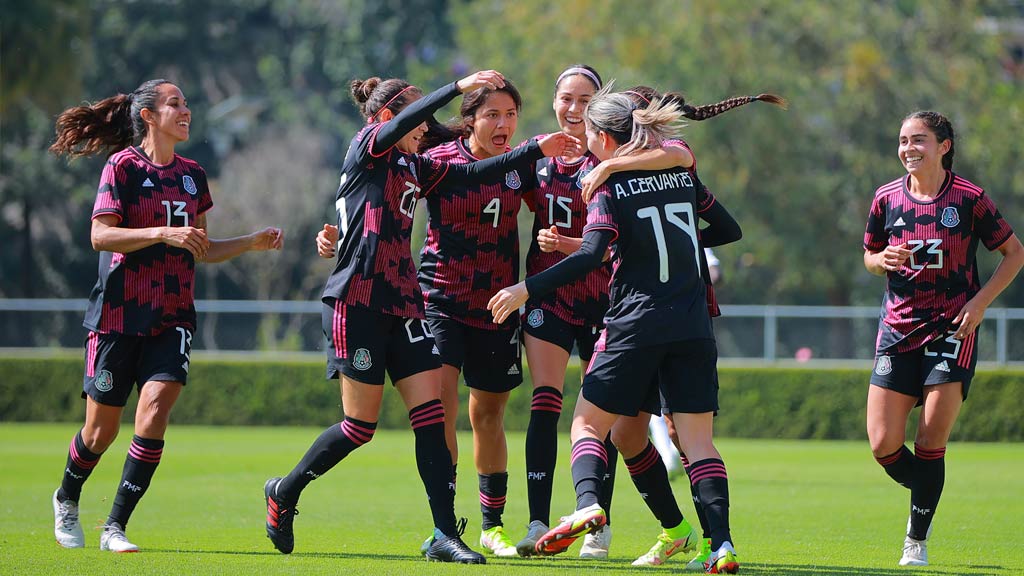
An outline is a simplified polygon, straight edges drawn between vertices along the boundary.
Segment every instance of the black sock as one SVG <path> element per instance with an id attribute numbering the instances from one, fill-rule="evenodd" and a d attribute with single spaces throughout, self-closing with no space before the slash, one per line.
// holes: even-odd
<path id="1" fill-rule="evenodd" d="M 76 502 L 80 499 L 82 487 L 98 462 L 102 454 L 95 454 L 87 449 L 81 436 L 81 429 L 74 437 L 69 447 L 67 461 L 60 489 L 57 495 L 58 501 L 71 500 Z"/>
<path id="2" fill-rule="evenodd" d="M 110 514 L 106 522 L 109 525 L 115 523 L 125 529 L 132 513 L 150 485 L 151 480 L 160 461 L 164 445 L 164 440 L 142 438 L 134 434 L 126 459 L 120 484 L 118 488 Z"/>
<path id="3" fill-rule="evenodd" d="M 944 484 L 944 461 L 945 447 L 934 449 L 927 449 L 915 444 L 915 459 L 913 485 L 911 491 L 911 520 L 908 536 L 917 540 L 925 540 L 941 496 Z"/>
<path id="4" fill-rule="evenodd" d="M 696 486 L 692 482 L 689 484 L 690 488 L 691 498 L 693 502 L 696 514 L 702 530 L 702 537 L 706 539 L 710 537 L 710 530 L 705 512 L 700 500 Z M 690 464 L 684 453 L 680 451 L 680 458 L 683 468 L 689 480 L 690 474 Z"/>
<path id="5" fill-rule="evenodd" d="M 508 478 L 507 472 L 489 474 L 479 474 L 479 493 L 482 516 L 481 530 L 487 530 L 496 526 L 503 526 L 502 517 L 506 501 Z"/>
<path id="6" fill-rule="evenodd" d="M 888 455 L 876 458 L 876 460 L 890 477 L 902 486 L 908 489 L 912 488 L 914 475 L 915 461 L 915 457 L 905 445 L 901 445 L 900 449 Z"/>
<path id="7" fill-rule="evenodd" d="M 557 457 L 557 426 L 562 406 L 562 393 L 553 387 L 539 387 L 533 391 L 531 410 L 526 439 L 526 458 L 527 482 L 530 517 L 530 522 L 538 520 L 549 526 L 553 481 Z"/>
<path id="8" fill-rule="evenodd" d="M 699 500 L 705 512 L 709 526 L 712 550 L 717 550 L 725 540 L 731 541 L 729 522 L 729 505 L 728 482 L 726 469 L 723 461 L 718 459 L 706 459 L 694 463 L 690 468 L 690 480 L 692 485 L 696 487 Z"/>
<path id="9" fill-rule="evenodd" d="M 607 467 L 607 458 L 603 442 L 596 439 L 587 437 L 579 440 L 572 445 L 571 468 L 577 499 L 577 510 L 588 507 L 599 502 L 605 471 Z"/>
<path id="10" fill-rule="evenodd" d="M 650 510 L 660 522 L 663 528 L 672 528 L 677 526 L 683 521 L 683 516 L 675 500 L 668 477 L 667 470 L 658 452 L 649 441 L 646 446 L 637 456 L 624 460 L 634 484 Z"/>
<path id="11" fill-rule="evenodd" d="M 309 483 L 327 472 L 353 451 L 372 440 L 377 424 L 346 417 L 343 421 L 324 430 L 289 474 L 282 479 L 277 488 L 277 496 L 288 502 L 297 502 L 302 492 Z"/>
<path id="12" fill-rule="evenodd" d="M 454 487 L 451 456 L 446 443 L 444 428 L 445 414 L 441 400 L 431 400 L 414 408 L 409 411 L 409 419 L 415 435 L 415 449 L 418 472 L 425 488 L 435 528 L 447 536 L 456 535 L 456 521 L 454 511 Z"/>
<path id="13" fill-rule="evenodd" d="M 607 457 L 607 467 L 603 479 L 602 489 L 599 498 L 599 503 L 604 510 L 606 515 L 606 525 L 611 525 L 611 511 L 612 499 L 614 491 L 615 477 L 619 452 L 612 442 L 610 432 L 605 439 L 604 444 Z"/>

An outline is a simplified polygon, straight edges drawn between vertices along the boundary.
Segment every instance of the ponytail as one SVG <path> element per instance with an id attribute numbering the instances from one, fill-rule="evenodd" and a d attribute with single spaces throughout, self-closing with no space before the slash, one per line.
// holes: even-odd
<path id="1" fill-rule="evenodd" d="M 718 115 L 737 107 L 757 101 L 763 101 L 786 109 L 789 103 L 783 98 L 773 94 L 766 93 L 755 96 L 743 96 L 730 98 L 714 104 L 697 106 L 692 106 L 685 103 L 685 99 L 679 93 L 670 93 L 665 96 L 679 102 L 684 117 L 697 121 L 702 121 Z"/>
<path id="2" fill-rule="evenodd" d="M 71 157 L 86 156 L 101 153 L 108 155 L 128 147 L 145 135 L 147 128 L 141 116 L 141 109 L 155 110 L 159 86 L 170 82 L 164 79 L 153 79 L 145 82 L 130 94 L 118 94 L 95 103 L 69 108 L 59 115 L 56 124 L 56 139 L 48 150 L 56 155 L 66 154 Z"/>

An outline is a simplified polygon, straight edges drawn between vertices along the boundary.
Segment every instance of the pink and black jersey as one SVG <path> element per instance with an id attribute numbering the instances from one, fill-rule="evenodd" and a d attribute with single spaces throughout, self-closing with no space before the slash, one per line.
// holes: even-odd
<path id="1" fill-rule="evenodd" d="M 345 158 L 335 203 L 340 235 L 337 265 L 328 280 L 322 296 L 325 301 L 340 300 L 349 305 L 407 318 L 424 318 L 424 304 L 411 256 L 410 235 L 417 200 L 432 193 L 441 181 L 451 186 L 478 181 L 518 168 L 522 169 L 544 155 L 535 142 L 498 157 L 463 165 L 450 164 L 424 155 L 404 153 L 395 146 L 402 137 L 460 93 L 454 82 L 408 105 L 391 121 L 366 126 L 353 138 Z"/>
<path id="2" fill-rule="evenodd" d="M 582 237 L 586 216 L 586 203 L 582 200 L 580 180 L 600 162 L 594 155 L 588 152 L 584 157 L 574 163 L 566 163 L 557 158 L 545 158 L 538 162 L 531 177 L 532 190 L 525 195 L 526 204 L 535 212 L 531 243 L 526 260 L 527 276 L 532 276 L 554 265 L 566 256 L 558 251 L 546 253 L 541 251 L 536 239 L 539 230 L 556 226 L 559 234 L 574 237 Z M 540 299 L 531 299 L 530 305 L 538 306 L 570 324 L 578 326 L 600 326 L 608 305 L 608 286 L 611 276 L 611 267 L 610 263 L 593 271 L 582 278 L 559 288 Z"/>
<path id="3" fill-rule="evenodd" d="M 946 177 L 938 195 L 930 201 L 916 200 L 907 190 L 909 175 L 884 185 L 877 190 L 869 213 L 863 245 L 868 251 L 879 252 L 889 245 L 906 244 L 913 254 L 898 271 L 887 273 L 888 282 L 880 317 L 877 352 L 904 352 L 917 349 L 933 340 L 945 337 L 952 321 L 963 307 L 980 289 L 976 259 L 976 253 L 979 240 L 990 250 L 995 250 L 1014 234 L 982 188 L 947 170 Z"/>
<path id="4" fill-rule="evenodd" d="M 702 276 L 698 218 L 715 204 L 715 199 L 692 171 L 680 167 L 657 171 L 633 171 L 614 174 L 595 194 L 588 207 L 588 217 L 584 233 L 605 230 L 612 232 L 614 270 L 611 279 L 609 308 L 605 319 L 607 350 L 625 349 L 690 339 L 713 338 L 705 291 L 705 280 Z"/>
<path id="5" fill-rule="evenodd" d="M 520 172 L 514 169 L 485 183 L 445 187 L 443 193 L 430 195 L 427 200 L 429 218 L 427 236 L 422 252 L 418 279 L 427 305 L 427 314 L 450 318 L 472 327 L 491 330 L 498 330 L 486 306 L 490 298 L 501 289 L 516 283 L 519 277 L 519 248 L 517 216 L 525 187 Z M 431 158 L 453 164 L 466 164 L 477 161 L 463 138 L 431 148 L 427 153 Z"/>
<path id="6" fill-rule="evenodd" d="M 188 250 L 159 243 L 128 253 L 100 252 L 98 281 L 91 294 L 83 326 L 95 332 L 141 336 L 154 336 L 173 326 L 195 330 L 196 318 L 194 300 L 195 260 Z M 109 157 L 102 173 L 92 216 L 113 215 L 119 219 L 117 226 L 127 228 L 146 228 L 168 226 L 195 226 L 197 217 L 213 207 L 205 171 L 194 161 L 175 155 L 171 163 L 161 166 L 154 164 L 138 148 L 130 147 Z"/>

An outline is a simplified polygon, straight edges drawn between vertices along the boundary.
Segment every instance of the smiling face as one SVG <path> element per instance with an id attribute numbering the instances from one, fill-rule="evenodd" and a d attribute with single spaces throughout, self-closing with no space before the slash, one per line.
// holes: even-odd
<path id="1" fill-rule="evenodd" d="M 149 135 L 154 138 L 166 138 L 176 143 L 187 141 L 190 134 L 191 113 L 187 105 L 187 101 L 178 87 L 170 83 L 164 83 L 157 87 L 157 95 L 156 103 L 153 109 L 146 109 L 141 112 L 143 118 L 148 128 Z"/>
<path id="2" fill-rule="evenodd" d="M 948 152 L 951 145 L 951 140 L 939 141 L 934 131 L 926 125 L 924 121 L 918 118 L 910 118 L 903 123 L 899 137 L 898 156 L 908 173 L 913 174 L 942 170 L 942 157 Z"/>
<path id="3" fill-rule="evenodd" d="M 597 89 L 593 82 L 585 76 L 578 74 L 565 77 L 559 84 L 556 90 L 553 107 L 560 129 L 564 132 L 584 141 L 586 128 L 584 121 L 584 113 L 589 102 L 594 95 Z"/>
<path id="4" fill-rule="evenodd" d="M 487 158 L 499 155 L 504 153 L 516 130 L 518 118 L 518 109 L 514 100 L 507 92 L 497 91 L 488 95 L 484 103 L 475 110 L 472 121 L 469 125 L 471 129 L 469 140 L 470 147 L 474 155 L 480 158 Z"/>

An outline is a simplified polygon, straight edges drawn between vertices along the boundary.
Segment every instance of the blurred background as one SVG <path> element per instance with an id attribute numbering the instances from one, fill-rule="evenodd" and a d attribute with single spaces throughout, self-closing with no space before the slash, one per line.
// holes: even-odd
<path id="1" fill-rule="evenodd" d="M 149 78 L 167 77 L 183 89 L 193 113 L 192 138 L 176 151 L 201 163 L 209 173 L 215 206 L 208 219 L 213 237 L 228 237 L 273 224 L 287 231 L 284 252 L 249 254 L 224 264 L 199 266 L 200 327 L 195 349 L 312 352 L 322 348 L 317 300 L 332 263 L 317 258 L 312 239 L 325 222 L 333 222 L 333 203 L 342 156 L 361 121 L 347 88 L 353 78 L 403 77 L 428 91 L 480 69 L 499 69 L 520 88 L 525 102 L 514 142 L 558 129 L 551 107 L 555 77 L 571 63 L 588 63 L 623 90 L 637 83 L 685 93 L 691 104 L 713 103 L 731 96 L 774 92 L 790 100 L 788 112 L 758 102 L 686 128 L 686 138 L 695 150 L 702 177 L 745 228 L 742 242 L 716 250 L 722 275 L 717 291 L 726 316 L 715 322 L 723 357 L 769 360 L 870 359 L 884 281 L 863 270 L 861 245 L 867 211 L 875 189 L 905 173 L 895 154 L 901 118 L 917 109 L 935 109 L 951 118 L 957 133 L 955 171 L 985 188 L 1011 224 L 1024 231 L 1024 1 L 895 0 L 878 2 L 766 0 L 681 0 L 644 3 L 601 1 L 336 0 L 166 0 L 154 1 L 2 0 L 0 58 L 0 348 L 80 347 L 85 299 L 96 280 L 97 256 L 89 244 L 90 215 L 103 158 L 68 161 L 47 154 L 57 114 L 65 108 L 131 90 Z M 1017 281 L 996 301 L 983 327 L 982 361 L 1024 362 L 1024 282 Z M 525 208 L 519 214 L 524 253 L 532 216 Z M 986 279 L 998 260 L 987 252 L 978 256 Z M 437 117 L 445 121 L 457 113 L 458 99 Z"/>

